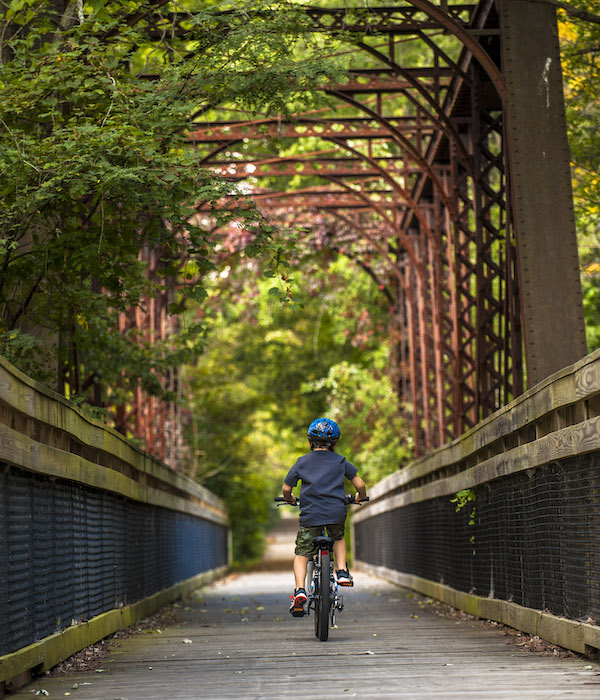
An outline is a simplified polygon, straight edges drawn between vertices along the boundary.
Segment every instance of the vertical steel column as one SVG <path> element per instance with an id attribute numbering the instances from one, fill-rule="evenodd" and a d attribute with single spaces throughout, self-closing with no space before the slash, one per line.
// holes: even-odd
<path id="1" fill-rule="evenodd" d="M 500 102 L 484 98 L 486 89 L 484 73 L 474 64 L 471 68 L 472 81 L 471 100 L 471 123 L 474 172 L 473 198 L 477 244 L 477 398 L 479 419 L 485 418 L 501 406 L 509 402 L 515 395 L 514 386 L 522 388 L 522 344 L 513 345 L 511 330 L 514 324 L 518 327 L 520 323 L 518 305 L 518 282 L 515 269 L 505 261 L 514 259 L 512 232 L 507 211 L 510 207 L 506 190 L 502 113 Z M 506 301 L 509 292 L 514 299 Z M 510 363 L 504 358 L 507 353 L 510 357 Z"/>
<path id="2" fill-rule="evenodd" d="M 411 386 L 411 396 L 413 416 L 412 422 L 415 450 L 415 454 L 423 454 L 425 442 L 423 431 L 424 405 L 424 399 L 420 374 L 422 360 L 420 352 L 421 346 L 418 340 L 419 336 L 417 315 L 416 292 L 416 282 L 417 272 L 412 265 L 407 265 L 405 269 L 406 287 L 409 293 L 406 308 L 409 333 L 409 348 L 411 359 L 410 364 Z"/>
<path id="3" fill-rule="evenodd" d="M 435 280 L 435 296 L 437 300 L 435 323 L 439 326 L 439 348 L 440 378 L 438 394 L 438 401 L 440 410 L 439 423 L 440 445 L 460 435 L 458 427 L 461 423 L 461 388 L 458 340 L 458 327 L 455 272 L 454 266 L 453 225 L 450 212 L 436 190 L 434 194 L 434 213 L 436 238 L 438 242 L 437 253 L 432 262 L 432 276 Z M 448 168 L 439 168 L 439 176 L 451 198 L 449 187 L 450 175 Z"/>
<path id="4" fill-rule="evenodd" d="M 456 417 L 459 434 L 478 422 L 476 398 L 477 394 L 476 356 L 476 282 L 477 248 L 472 223 L 473 216 L 472 181 L 457 157 L 456 148 L 451 146 L 451 184 L 457 218 L 454 222 L 453 239 L 453 275 L 456 287 L 455 301 L 456 305 L 454 312 L 457 320 L 458 335 L 457 374 L 458 380 Z"/>
<path id="5" fill-rule="evenodd" d="M 431 399 L 429 379 L 429 342 L 427 331 L 427 288 L 423 278 L 422 273 L 425 269 L 425 258 L 422 248 L 422 240 L 415 230 L 415 239 L 414 248 L 417 253 L 421 270 L 413 269 L 414 286 L 416 301 L 416 317 L 418 330 L 420 366 L 421 409 L 423 413 L 422 429 L 424 436 L 424 446 L 426 450 L 430 450 L 432 446 L 433 418 L 431 414 Z"/>
<path id="6" fill-rule="evenodd" d="M 445 441 L 446 415 L 446 408 L 445 403 L 446 395 L 443 348 L 443 299 L 441 291 L 443 244 L 442 219 L 439 204 L 438 194 L 436 191 L 430 217 L 430 227 L 435 237 L 435 241 L 428 239 L 428 260 L 430 287 L 432 335 L 435 390 L 434 391 L 434 409 L 436 417 L 437 429 L 436 446 L 443 445 Z"/>
<path id="7" fill-rule="evenodd" d="M 503 72 L 507 88 L 505 114 L 509 146 L 511 186 L 521 288 L 527 377 L 529 387 L 586 354 L 586 345 L 578 255 L 573 209 L 560 60 L 555 11 L 553 7 L 519 0 L 499 0 L 501 23 Z"/>

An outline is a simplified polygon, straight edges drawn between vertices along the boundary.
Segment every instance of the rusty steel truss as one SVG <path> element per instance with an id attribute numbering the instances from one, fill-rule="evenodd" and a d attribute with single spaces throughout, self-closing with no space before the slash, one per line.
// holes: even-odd
<path id="1" fill-rule="evenodd" d="M 328 234 L 313 242 L 350 256 L 380 284 L 390 306 L 397 386 L 401 401 L 411 405 L 417 452 L 422 454 L 454 438 L 521 394 L 523 390 L 586 353 L 572 210 L 555 16 L 552 7 L 512 0 L 485 0 L 472 4 L 404 0 L 384 8 L 321 8 L 316 1 L 303 6 L 313 32 L 345 37 L 355 54 L 347 81 L 321 87 L 336 105 L 289 118 L 221 120 L 203 109 L 190 126 L 189 141 L 205 167 L 237 184 L 267 212 L 298 216 L 309 228 L 312 216 L 326 221 Z M 149 23 L 151 36 L 186 36 L 186 15 L 162 13 Z M 288 144 L 309 140 L 306 150 L 289 155 Z M 545 279 L 542 264 L 552 266 L 552 280 Z M 375 256 L 379 262 L 377 277 L 369 261 Z M 554 177 L 545 176 L 551 163 Z"/>
<path id="2" fill-rule="evenodd" d="M 116 407 L 114 417 L 116 429 L 125 435 L 131 436 L 141 440 L 146 450 L 153 455 L 174 468 L 180 468 L 182 440 L 181 411 L 179 403 L 174 399 L 179 393 L 179 376 L 176 368 L 167 368 L 156 380 L 165 392 L 173 397 L 170 401 L 148 393 L 141 386 L 137 386 L 128 404 L 121 403 Z M 137 306 L 126 313 L 120 314 L 119 323 L 120 334 L 134 333 L 140 342 L 149 344 L 168 343 L 177 331 L 177 319 L 169 313 L 169 305 L 174 301 L 174 289 L 160 277 L 160 271 L 164 264 L 159 250 L 144 248 L 138 253 L 139 260 L 143 262 L 149 279 L 165 290 L 153 297 L 148 297 L 143 304 Z"/>

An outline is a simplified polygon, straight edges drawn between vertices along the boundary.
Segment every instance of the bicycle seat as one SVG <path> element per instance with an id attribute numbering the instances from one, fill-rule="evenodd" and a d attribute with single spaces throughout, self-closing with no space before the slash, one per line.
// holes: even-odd
<path id="1" fill-rule="evenodd" d="M 313 544 L 318 547 L 322 546 L 328 549 L 332 548 L 334 542 L 333 538 L 324 536 L 318 536 L 313 539 Z"/>

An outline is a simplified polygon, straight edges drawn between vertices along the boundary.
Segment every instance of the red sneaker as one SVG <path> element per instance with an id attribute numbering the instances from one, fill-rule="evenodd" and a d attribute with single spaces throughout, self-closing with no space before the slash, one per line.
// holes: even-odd
<path id="1" fill-rule="evenodd" d="M 305 611 L 304 606 L 307 600 L 307 596 L 305 590 L 302 588 L 300 588 L 295 590 L 294 594 L 289 598 L 293 601 L 290 606 L 290 613 L 295 617 L 301 617 L 305 615 Z"/>

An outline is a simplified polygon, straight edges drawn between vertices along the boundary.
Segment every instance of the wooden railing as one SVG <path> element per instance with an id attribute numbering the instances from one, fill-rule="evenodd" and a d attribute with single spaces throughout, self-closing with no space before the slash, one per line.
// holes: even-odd
<path id="1" fill-rule="evenodd" d="M 371 502 L 353 517 L 357 558 L 363 568 L 483 617 L 496 620 L 580 652 L 600 647 L 600 600 L 597 594 L 600 583 L 600 552 L 597 537 L 600 527 L 600 422 L 600 350 L 546 379 L 450 444 L 402 468 L 370 489 Z M 461 514 L 456 512 L 458 491 L 469 497 Z M 562 577 L 560 593 L 555 594 L 555 580 Z M 526 603 L 532 600 L 542 601 L 539 609 Z"/>
<path id="2" fill-rule="evenodd" d="M 67 400 L 36 383 L 0 358 L 0 694 L 28 679 L 32 671 L 46 670 L 80 649 L 152 612 L 224 570 L 229 562 L 228 516 L 221 500 L 187 476 L 174 471 L 128 442 L 122 435 L 91 418 Z"/>

